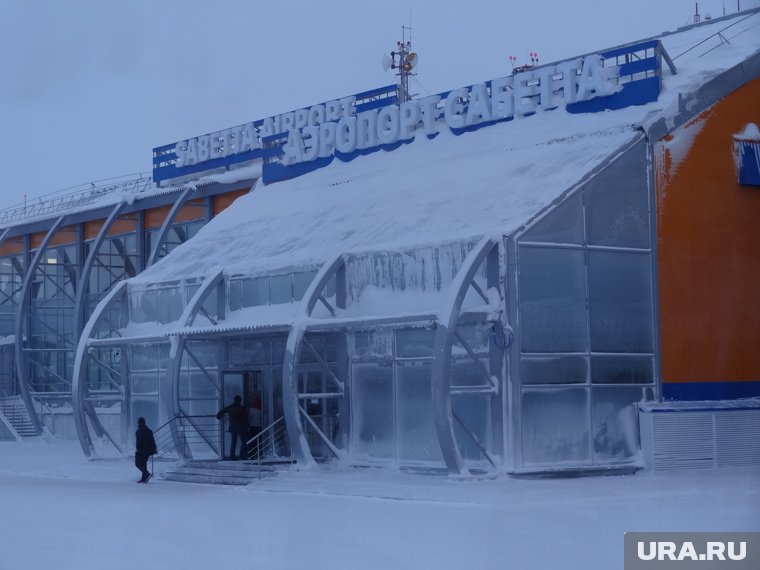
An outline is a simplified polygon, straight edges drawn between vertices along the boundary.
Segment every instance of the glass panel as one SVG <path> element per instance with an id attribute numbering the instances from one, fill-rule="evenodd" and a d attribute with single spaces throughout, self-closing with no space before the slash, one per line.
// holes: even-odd
<path id="1" fill-rule="evenodd" d="M 421 357 L 432 356 L 435 334 L 435 330 L 423 329 L 400 329 L 396 331 L 396 343 L 397 357 L 402 358 Z"/>
<path id="2" fill-rule="evenodd" d="M 523 456 L 526 464 L 547 464 L 589 462 L 589 458 L 588 396 L 587 389 L 570 388 L 555 390 L 535 390 L 523 392 L 522 403 Z"/>
<path id="3" fill-rule="evenodd" d="M 462 337 L 472 351 L 477 354 L 487 353 L 489 348 L 490 335 L 491 331 L 491 326 L 484 323 L 468 324 L 459 325 L 456 332 Z M 462 355 L 467 354 L 466 351 L 457 338 L 455 337 L 454 341 L 453 354 L 458 354 Z"/>
<path id="4" fill-rule="evenodd" d="M 393 355 L 393 332 L 388 330 L 377 330 L 375 331 L 357 332 L 354 336 L 354 358 L 391 358 Z"/>
<path id="5" fill-rule="evenodd" d="M 354 456 L 370 458 L 395 458 L 394 398 L 393 389 L 393 370 L 391 366 L 366 364 L 353 366 L 353 391 L 354 395 L 352 437 L 352 451 Z"/>
<path id="6" fill-rule="evenodd" d="M 584 254 L 582 250 L 521 247 L 519 265 L 519 303 L 522 326 L 522 352 L 573 352 L 586 350 L 586 294 Z"/>
<path id="7" fill-rule="evenodd" d="M 283 275 L 275 275 L 270 278 L 271 293 L 270 304 L 277 304 L 288 303 L 292 301 L 292 282 L 290 273 Z"/>
<path id="8" fill-rule="evenodd" d="M 639 450 L 638 426 L 635 408 L 632 403 L 642 401 L 642 388 L 595 388 L 592 392 L 593 402 L 592 417 L 594 450 L 596 460 L 622 460 L 632 458 Z"/>
<path id="9" fill-rule="evenodd" d="M 239 339 L 235 339 L 227 341 L 228 360 L 227 364 L 231 367 L 239 368 L 243 366 L 243 362 L 242 343 Z"/>
<path id="10" fill-rule="evenodd" d="M 132 387 L 132 392 L 135 394 L 158 394 L 158 374 L 154 372 L 152 373 L 131 373 Z"/>
<path id="11" fill-rule="evenodd" d="M 201 371 L 189 373 L 189 394 L 193 397 L 199 397 L 214 398 L 217 406 L 218 404 L 219 391 L 214 381 Z M 216 413 L 217 409 L 213 411 Z"/>
<path id="12" fill-rule="evenodd" d="M 311 283 L 316 275 L 318 271 L 310 271 L 308 272 L 299 272 L 293 274 L 293 296 L 295 300 L 301 300 L 303 297 L 308 287 Z"/>
<path id="13" fill-rule="evenodd" d="M 177 288 L 163 289 L 158 292 L 159 314 L 159 323 L 170 323 L 179 319 L 184 309 L 182 295 L 178 287 Z"/>
<path id="14" fill-rule="evenodd" d="M 649 254 L 589 251 L 589 308 L 591 348 L 592 352 L 631 352 L 648 353 L 653 351 L 651 282 Z"/>
<path id="15" fill-rule="evenodd" d="M 467 428 L 469 432 L 475 436 L 482 446 L 489 450 L 491 447 L 489 426 L 491 425 L 490 410 L 490 396 L 469 394 L 452 396 L 452 410 Z M 465 432 L 460 423 L 455 420 L 454 425 L 455 436 L 464 459 L 480 461 L 485 461 L 485 458 L 469 434 Z"/>
<path id="16" fill-rule="evenodd" d="M 282 365 L 284 360 L 285 352 L 286 339 L 282 338 L 277 339 L 272 339 L 272 363 Z"/>
<path id="17" fill-rule="evenodd" d="M 577 192 L 557 206 L 522 236 L 521 241 L 551 242 L 558 243 L 583 244 L 584 237 L 583 226 L 582 197 L 581 192 Z"/>
<path id="18" fill-rule="evenodd" d="M 482 367 L 471 359 L 466 359 L 454 360 L 452 363 L 452 380 L 451 384 L 453 387 L 460 386 L 485 386 L 489 384 L 488 380 L 485 376 L 484 370 L 488 370 L 489 365 L 487 359 L 481 359 Z"/>
<path id="19" fill-rule="evenodd" d="M 530 357 L 522 356 L 521 380 L 522 384 L 555 384 L 586 383 L 588 378 L 588 365 L 586 356 L 552 356 Z"/>
<path id="20" fill-rule="evenodd" d="M 158 358 L 158 353 L 155 346 L 147 345 L 133 345 L 130 347 L 131 353 L 131 359 L 130 363 L 131 369 L 135 371 L 140 370 L 157 370 L 159 365 Z"/>
<path id="21" fill-rule="evenodd" d="M 256 365 L 267 365 L 271 363 L 270 347 L 271 343 L 267 340 L 243 340 L 243 366 Z"/>
<path id="22" fill-rule="evenodd" d="M 438 462 L 442 460 L 433 418 L 431 386 L 431 366 L 429 362 L 420 362 L 416 363 L 405 363 L 397 365 L 398 380 L 397 385 L 398 457 L 400 461 L 433 461 Z"/>
<path id="23" fill-rule="evenodd" d="M 591 356 L 591 377 L 592 383 L 609 384 L 650 384 L 654 382 L 653 363 L 653 358 L 648 356 Z"/>
<path id="24" fill-rule="evenodd" d="M 644 142 L 615 162 L 614 168 L 609 168 L 591 180 L 584 189 L 586 213 L 587 241 L 590 245 L 601 245 L 644 248 L 649 248 L 649 212 L 647 182 L 647 169 Z"/>
<path id="25" fill-rule="evenodd" d="M 242 303 L 244 307 L 248 307 L 266 305 L 269 301 L 269 277 L 259 277 L 255 278 L 242 280 Z"/>
<path id="26" fill-rule="evenodd" d="M 232 311 L 240 309 L 243 305 L 242 304 L 242 281 L 238 279 L 239 280 L 231 280 L 229 283 L 229 296 L 228 301 L 229 309 Z"/>
<path id="27" fill-rule="evenodd" d="M 187 350 L 191 351 L 194 358 L 190 358 L 189 365 L 192 368 L 198 368 L 199 364 L 206 368 L 217 366 L 218 352 L 218 343 L 211 341 L 189 341 L 187 344 Z"/>
<path id="28" fill-rule="evenodd" d="M 130 293 L 129 297 L 130 301 L 130 314 L 132 322 L 140 323 L 141 322 L 156 322 L 158 319 L 158 295 L 157 291 L 135 291 Z"/>

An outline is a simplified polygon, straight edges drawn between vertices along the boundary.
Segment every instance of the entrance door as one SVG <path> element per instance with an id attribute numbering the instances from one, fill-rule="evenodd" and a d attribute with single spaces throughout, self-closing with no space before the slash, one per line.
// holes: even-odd
<path id="1" fill-rule="evenodd" d="M 248 383 L 246 373 L 238 372 L 223 372 L 222 393 L 222 400 L 220 408 L 232 404 L 234 401 L 235 396 L 240 396 L 245 404 Z M 223 431 L 219 440 L 222 442 L 221 453 L 221 458 L 226 457 L 230 455 L 231 447 L 231 435 L 228 429 L 229 427 L 228 420 L 225 416 L 225 421 L 221 424 Z M 235 451 L 237 454 L 239 447 Z"/>

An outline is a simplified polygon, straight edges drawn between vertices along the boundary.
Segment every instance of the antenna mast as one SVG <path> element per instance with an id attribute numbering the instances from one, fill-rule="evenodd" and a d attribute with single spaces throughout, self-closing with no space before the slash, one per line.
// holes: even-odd
<path id="1" fill-rule="evenodd" d="M 390 52 L 390 58 L 386 54 L 383 59 L 383 67 L 385 70 L 390 69 L 398 69 L 397 75 L 399 76 L 398 99 L 400 103 L 411 100 L 411 94 L 409 88 L 409 77 L 415 75 L 412 71 L 415 67 L 417 63 L 417 54 L 411 51 L 411 26 L 402 26 L 402 40 L 396 43 L 396 50 Z M 407 40 L 406 36 L 407 30 L 409 33 L 409 39 Z"/>

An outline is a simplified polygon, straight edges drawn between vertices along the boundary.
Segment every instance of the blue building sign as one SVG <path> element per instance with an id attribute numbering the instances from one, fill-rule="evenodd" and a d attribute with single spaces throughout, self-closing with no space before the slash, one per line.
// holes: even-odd
<path id="1" fill-rule="evenodd" d="M 358 156 L 381 150 L 393 150 L 422 134 L 433 139 L 444 127 L 456 134 L 562 107 L 569 113 L 589 113 L 644 104 L 657 100 L 660 91 L 662 47 L 658 39 L 549 65 L 528 69 L 515 74 L 419 99 L 399 102 L 396 85 L 391 85 L 153 149 L 154 181 L 159 182 L 256 161 L 261 162 L 264 182 L 269 183 L 295 177 L 325 166 L 335 159 L 349 161 Z"/>

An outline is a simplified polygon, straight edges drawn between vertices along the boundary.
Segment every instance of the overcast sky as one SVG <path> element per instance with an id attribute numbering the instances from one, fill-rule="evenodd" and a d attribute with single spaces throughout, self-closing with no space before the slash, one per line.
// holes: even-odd
<path id="1" fill-rule="evenodd" d="M 524 64 L 532 50 L 546 63 L 673 30 L 693 20 L 695 0 L 543 0 L 516 2 L 501 0 L 386 0 L 379 2 L 328 0 L 290 0 L 286 2 L 259 2 L 252 0 L 217 0 L 209 2 L 142 0 L 0 0 L 0 167 L 4 178 L 0 190 L 0 209 L 82 183 L 149 170 L 154 147 L 395 82 L 392 72 L 382 70 L 381 59 L 401 39 L 402 25 L 412 24 L 413 50 L 419 54 L 418 74 L 412 85 L 414 93 L 431 94 L 509 74 L 511 54 Z M 700 13 L 717 17 L 737 10 L 737 0 L 700 0 Z M 760 0 L 740 0 L 743 9 L 760 5 Z"/>

